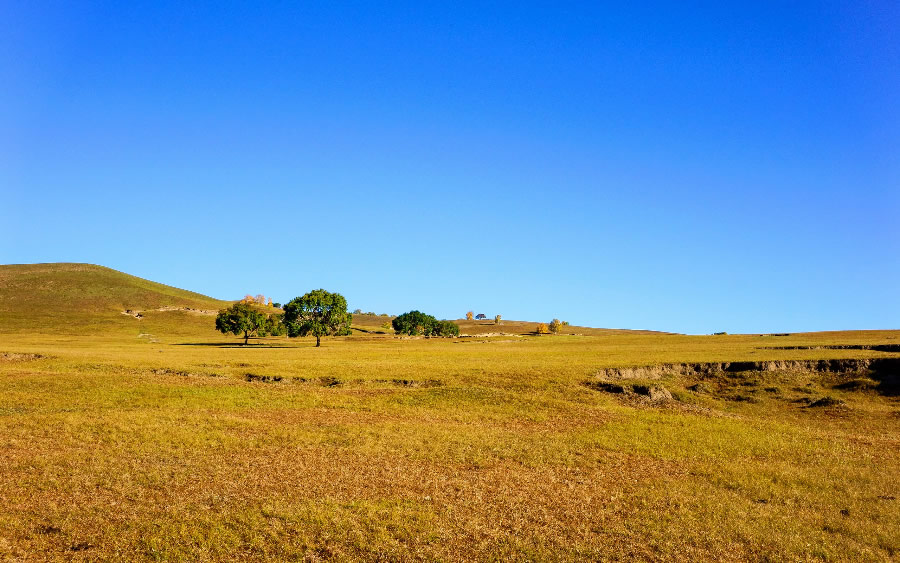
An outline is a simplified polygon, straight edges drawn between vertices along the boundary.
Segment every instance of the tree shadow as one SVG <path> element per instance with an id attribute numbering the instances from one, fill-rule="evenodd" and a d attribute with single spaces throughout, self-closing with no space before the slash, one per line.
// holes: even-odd
<path id="1" fill-rule="evenodd" d="M 189 342 L 187 343 L 174 343 L 175 346 L 196 346 L 207 347 L 230 348 L 242 349 L 261 348 L 291 348 L 292 346 L 288 344 L 276 344 L 250 343 L 246 344 L 234 343 L 210 342 L 197 343 Z"/>
<path id="2" fill-rule="evenodd" d="M 387 333 L 383 330 L 369 330 L 356 327 L 351 327 L 351 331 L 355 331 L 360 333 L 369 334 L 385 334 Z"/>
<path id="3" fill-rule="evenodd" d="M 874 380 L 879 382 L 876 391 L 885 396 L 900 396 L 900 358 L 881 358 L 872 360 L 870 367 L 870 377 Z"/>

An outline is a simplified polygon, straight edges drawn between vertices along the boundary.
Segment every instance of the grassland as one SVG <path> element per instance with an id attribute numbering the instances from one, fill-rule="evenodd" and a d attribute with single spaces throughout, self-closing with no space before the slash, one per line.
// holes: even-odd
<path id="1" fill-rule="evenodd" d="M 0 301 L 0 556 L 13 560 L 367 560 L 826 559 L 888 560 L 900 556 L 900 402 L 890 387 L 845 384 L 868 375 L 747 371 L 708 378 L 668 375 L 652 382 L 670 390 L 676 399 L 658 404 L 585 386 L 602 368 L 670 363 L 846 358 L 891 358 L 899 354 L 871 349 L 829 349 L 822 346 L 900 344 L 900 330 L 780 335 L 693 336 L 605 331 L 559 336 L 510 336 L 402 340 L 376 334 L 378 318 L 359 324 L 353 336 L 325 340 L 317 350 L 308 339 L 266 338 L 247 346 L 213 331 L 211 317 L 179 308 L 214 309 L 219 302 L 154 286 L 132 303 L 123 298 L 137 282 L 123 278 L 106 286 L 103 306 L 63 305 L 60 313 L 34 324 L 13 294 L 31 289 L 30 308 L 46 308 L 49 294 L 7 271 Z M 845 404 L 826 408 L 809 407 L 810 399 L 828 396 Z M 120 308 L 148 310 L 140 320 L 120 312 Z M 76 275 L 68 284 L 94 283 Z M 706 391 L 690 391 L 699 381 Z"/>

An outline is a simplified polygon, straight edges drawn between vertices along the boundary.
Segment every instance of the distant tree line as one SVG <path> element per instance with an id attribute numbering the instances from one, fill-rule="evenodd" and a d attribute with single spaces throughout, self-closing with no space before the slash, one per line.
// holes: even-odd
<path id="1" fill-rule="evenodd" d="M 566 321 L 561 321 L 558 319 L 554 318 L 549 324 L 545 323 L 539 323 L 535 329 L 536 334 L 546 334 L 550 333 L 557 334 L 560 332 L 561 328 L 565 326 L 569 326 L 569 323 Z"/>
<path id="2" fill-rule="evenodd" d="M 385 317 L 390 317 L 391 315 L 387 313 L 384 313 L 378 314 L 374 312 L 368 311 L 370 312 L 364 312 L 360 309 L 356 308 L 351 314 L 358 315 L 378 316 Z"/>
<path id="3" fill-rule="evenodd" d="M 243 335 L 246 345 L 251 337 L 280 336 L 296 337 L 301 336 L 315 336 L 317 348 L 324 336 L 350 335 L 353 313 L 348 312 L 346 299 L 340 294 L 318 289 L 295 298 L 284 305 L 282 314 L 268 311 L 275 308 L 281 308 L 281 304 L 275 302 L 261 294 L 256 296 L 246 295 L 242 300 L 219 312 L 216 318 L 216 329 L 225 334 Z M 389 325 L 397 334 L 416 335 L 431 337 L 454 337 L 459 335 L 459 326 L 450 321 L 440 320 L 416 310 L 405 313 L 393 319 Z M 354 313 L 358 314 L 375 315 L 375 313 L 360 313 L 357 308 Z M 384 318 L 390 315 L 382 314 Z"/>
<path id="4" fill-rule="evenodd" d="M 466 320 L 480 320 L 488 318 L 484 313 L 480 313 L 477 315 L 475 315 L 474 311 L 468 311 L 465 315 Z M 494 318 L 494 323 L 499 325 L 501 322 L 502 316 L 498 314 Z"/>

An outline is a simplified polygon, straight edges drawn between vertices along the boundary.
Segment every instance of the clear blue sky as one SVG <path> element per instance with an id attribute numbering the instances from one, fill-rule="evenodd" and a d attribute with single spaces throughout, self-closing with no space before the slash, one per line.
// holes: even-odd
<path id="1" fill-rule="evenodd" d="M 320 286 L 346 295 L 351 308 L 397 313 L 416 308 L 449 319 L 471 310 L 531 321 L 558 317 L 576 324 L 700 333 L 900 328 L 900 3 L 890 2 L 681 3 L 501 3 L 362 3 L 0 2 L 0 263 L 90 262 L 225 299 L 263 292 L 281 302 Z"/>

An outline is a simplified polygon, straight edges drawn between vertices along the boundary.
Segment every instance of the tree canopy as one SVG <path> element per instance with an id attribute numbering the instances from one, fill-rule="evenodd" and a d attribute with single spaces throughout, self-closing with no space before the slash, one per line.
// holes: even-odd
<path id="1" fill-rule="evenodd" d="M 247 303 L 239 302 L 226 309 L 220 310 L 216 318 L 216 329 L 225 334 L 230 333 L 237 335 L 243 333 L 246 345 L 250 336 L 280 335 L 285 332 L 278 315 L 266 315 Z"/>
<path id="2" fill-rule="evenodd" d="M 323 289 L 318 289 L 295 298 L 284 306 L 284 322 L 289 337 L 312 335 L 316 337 L 316 347 L 320 346 L 322 336 L 329 336 L 350 334 L 350 327 L 352 320 L 352 314 L 348 313 L 346 299 L 338 293 L 331 293 Z"/>
<path id="3" fill-rule="evenodd" d="M 415 310 L 403 314 L 393 319 L 392 326 L 397 334 L 433 336 L 459 336 L 459 326 L 450 321 L 441 321 L 430 315 Z"/>

